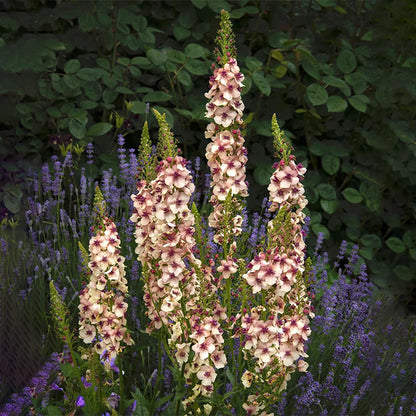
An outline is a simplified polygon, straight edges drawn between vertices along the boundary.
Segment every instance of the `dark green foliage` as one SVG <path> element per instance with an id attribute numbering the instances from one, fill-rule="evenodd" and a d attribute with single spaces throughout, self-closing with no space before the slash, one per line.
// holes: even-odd
<path id="1" fill-rule="evenodd" d="M 94 142 L 105 163 L 114 159 L 115 138 L 118 133 L 127 134 L 127 144 L 137 148 L 137 130 L 141 129 L 149 103 L 166 116 L 187 158 L 203 154 L 206 143 L 203 139 L 205 103 L 203 93 L 207 91 L 218 14 L 224 9 L 229 11 L 235 33 L 239 64 L 246 77 L 243 95 L 247 115 L 245 136 L 249 153 L 250 209 L 259 206 L 271 173 L 273 149 L 268 120 L 275 111 L 278 121 L 295 145 L 297 159 L 308 167 L 305 183 L 309 204 L 312 232 L 325 232 L 332 244 L 345 238 L 358 243 L 377 284 L 409 299 L 416 285 L 416 206 L 413 195 L 416 183 L 415 100 L 416 93 L 415 24 L 413 19 L 415 8 L 412 2 L 344 0 L 258 1 L 194 0 L 190 1 L 123 1 L 47 2 L 36 0 L 29 2 L 5 2 L 5 12 L 0 14 L 0 142 L 1 198 L 6 208 L 13 213 L 19 212 L 23 194 L 18 185 L 5 185 L 12 180 L 17 183 L 29 161 L 35 166 L 60 144 Z M 154 121 L 149 121 L 149 129 L 157 129 Z"/>

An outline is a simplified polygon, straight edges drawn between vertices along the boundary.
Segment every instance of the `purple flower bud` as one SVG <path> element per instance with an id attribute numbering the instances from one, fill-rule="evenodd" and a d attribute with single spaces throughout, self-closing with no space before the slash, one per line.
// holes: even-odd
<path id="1" fill-rule="evenodd" d="M 83 397 L 84 396 L 78 396 L 78 398 L 76 400 L 76 407 L 84 407 L 85 405 L 85 401 Z"/>

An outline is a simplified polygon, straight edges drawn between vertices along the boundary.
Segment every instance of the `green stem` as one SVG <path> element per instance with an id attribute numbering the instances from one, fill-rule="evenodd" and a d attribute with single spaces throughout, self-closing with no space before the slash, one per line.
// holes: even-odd
<path id="1" fill-rule="evenodd" d="M 119 412 L 122 416 L 124 413 L 124 387 L 123 372 L 122 359 L 120 356 L 118 360 L 119 362 L 119 389 L 120 401 Z"/>

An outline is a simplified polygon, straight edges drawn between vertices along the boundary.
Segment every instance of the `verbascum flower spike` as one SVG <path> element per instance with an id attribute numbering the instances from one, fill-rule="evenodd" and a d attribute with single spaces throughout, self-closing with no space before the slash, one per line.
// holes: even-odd
<path id="1" fill-rule="evenodd" d="M 273 144 L 275 151 L 275 157 L 280 157 L 285 161 L 286 165 L 289 161 L 288 159 L 292 151 L 292 147 L 285 137 L 283 132 L 280 128 L 277 121 L 276 114 L 273 114 L 272 119 L 272 128 Z"/>
<path id="2" fill-rule="evenodd" d="M 163 160 L 169 157 L 175 158 L 180 152 L 177 147 L 176 141 L 166 120 L 166 114 L 160 114 L 156 109 L 152 109 L 154 113 L 159 125 L 159 135 L 157 147 L 157 154 L 159 158 Z"/>
<path id="3" fill-rule="evenodd" d="M 157 164 L 156 155 L 152 148 L 149 132 L 148 124 L 146 120 L 143 127 L 140 143 L 138 150 L 139 157 L 138 178 L 140 180 L 145 180 L 150 181 L 154 179 L 156 175 L 156 166 Z"/>
<path id="4" fill-rule="evenodd" d="M 239 199 L 248 196 L 245 169 L 247 161 L 247 152 L 244 146 L 244 141 L 240 129 L 243 123 L 242 118 L 244 106 L 241 100 L 241 93 L 244 77 L 241 73 L 237 63 L 232 31 L 228 13 L 223 11 L 221 15 L 221 21 L 218 39 L 221 51 L 216 49 L 219 68 L 214 65 L 214 73 L 210 80 L 210 91 L 204 95 L 210 100 L 206 107 L 206 117 L 213 120 L 207 127 L 205 137 L 213 141 L 207 145 L 206 154 L 212 177 L 211 183 L 212 193 L 210 202 L 213 207 L 213 211 L 209 217 L 209 225 L 217 230 L 214 241 L 221 244 L 229 244 L 233 241 L 224 241 L 227 235 L 238 236 L 241 232 L 242 215 L 241 217 L 242 205 Z M 225 201 L 228 197 L 233 203 L 233 213 L 226 213 Z"/>
<path id="5" fill-rule="evenodd" d="M 217 58 L 217 64 L 224 65 L 228 62 L 230 58 L 237 59 L 237 51 L 235 45 L 234 35 L 230 18 L 229 13 L 222 9 L 221 15 L 220 28 L 217 33 L 216 43 L 217 47 L 214 52 Z"/>
<path id="6" fill-rule="evenodd" d="M 79 336 L 87 344 L 91 344 L 96 353 L 100 355 L 106 369 L 110 369 L 111 361 L 116 359 L 117 355 L 122 351 L 125 345 L 129 345 L 133 343 L 126 326 L 126 312 L 128 306 L 124 298 L 128 290 L 124 264 L 125 258 L 121 256 L 120 241 L 116 226 L 110 219 L 105 216 L 105 202 L 99 187 L 96 187 L 95 196 L 95 202 L 96 224 L 95 235 L 90 239 L 89 246 L 88 266 L 90 273 L 88 284 L 80 293 L 79 315 Z M 85 258 L 87 254 L 85 249 L 80 244 L 81 256 Z"/>
<path id="7" fill-rule="evenodd" d="M 277 153 L 281 158 L 280 162 L 276 163 L 269 187 L 271 205 L 270 210 L 277 213 L 267 226 L 267 249 L 255 256 L 248 266 L 248 270 L 243 277 L 252 290 L 251 309 L 242 312 L 241 327 L 245 335 L 243 340 L 247 368 L 242 378 L 243 385 L 248 389 L 253 379 L 264 386 L 260 395 L 249 397 L 243 408 L 257 415 L 273 401 L 278 401 L 281 393 L 285 388 L 292 372 L 298 367 L 299 371 L 306 371 L 307 365 L 303 359 L 307 356 L 305 350 L 305 344 L 310 334 L 309 319 L 313 314 L 303 275 L 310 272 L 305 270 L 305 244 L 303 240 L 301 224 L 303 217 L 302 210 L 307 204 L 301 182 L 306 169 L 299 165 L 295 165 L 290 146 L 281 131 L 274 116 L 272 122 L 272 130 Z"/>
<path id="8" fill-rule="evenodd" d="M 219 323 L 224 317 L 223 312 L 217 302 L 210 264 L 204 265 L 195 255 L 197 248 L 195 237 L 195 217 L 189 206 L 191 196 L 195 188 L 185 159 L 175 153 L 174 141 L 164 117 L 156 113 L 160 127 L 158 149 L 158 156 L 166 157 L 158 163 L 156 177 L 150 182 L 143 180 L 138 183 L 138 193 L 132 196 L 134 210 L 131 220 L 136 223 L 135 235 L 137 244 L 136 253 L 143 266 L 144 300 L 147 309 L 146 314 L 150 321 L 146 331 L 152 333 L 158 330 L 167 335 L 166 351 L 184 374 L 187 384 L 194 387 L 183 404 L 193 403 L 199 395 L 208 396 L 214 391 L 213 385 L 216 378 L 216 368 L 223 368 L 226 362 Z M 202 240 L 202 230 L 198 224 L 197 238 Z M 214 311 L 222 312 L 217 318 Z"/>

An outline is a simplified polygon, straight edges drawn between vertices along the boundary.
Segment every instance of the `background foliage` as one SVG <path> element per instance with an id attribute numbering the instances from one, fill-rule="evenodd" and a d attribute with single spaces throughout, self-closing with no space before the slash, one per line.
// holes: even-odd
<path id="1" fill-rule="evenodd" d="M 390 2 L 386 0 L 231 1 L 221 0 L 161 1 L 89 1 L 5 0 L 0 15 L 0 140 L 1 199 L 4 213 L 19 214 L 24 200 L 23 182 L 28 166 L 34 169 L 61 146 L 84 146 L 93 140 L 101 164 L 95 167 L 97 173 L 116 164 L 116 134 L 125 133 L 128 143 L 135 148 L 148 103 L 166 113 L 186 156 L 191 158 L 204 152 L 205 100 L 216 26 L 216 17 L 222 8 L 230 11 L 236 34 L 239 64 L 247 79 L 243 98 L 246 105 L 246 137 L 250 163 L 251 208 L 259 206 L 271 172 L 272 143 L 267 122 L 274 111 L 296 146 L 298 159 L 308 166 L 306 182 L 313 233 L 324 232 L 331 245 L 345 238 L 360 245 L 360 254 L 367 260 L 374 283 L 403 297 L 410 307 L 416 284 L 416 206 L 413 196 L 416 183 L 415 99 L 416 95 L 415 27 L 414 14 L 416 6 L 410 2 Z"/>

